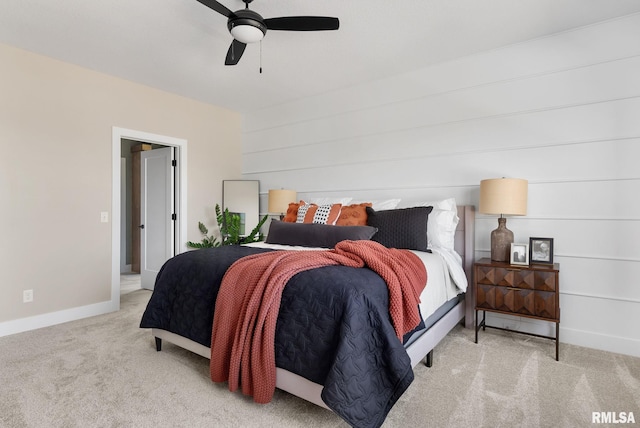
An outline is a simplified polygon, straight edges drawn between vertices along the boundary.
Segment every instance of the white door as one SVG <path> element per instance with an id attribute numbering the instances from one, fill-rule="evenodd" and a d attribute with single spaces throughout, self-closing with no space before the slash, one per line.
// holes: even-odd
<path id="1" fill-rule="evenodd" d="M 174 212 L 174 176 L 172 164 L 174 148 L 169 147 L 141 152 L 141 223 L 140 227 L 141 239 L 141 284 L 142 288 L 153 290 L 156 276 L 165 261 L 174 256 L 174 222 L 171 217 Z"/>

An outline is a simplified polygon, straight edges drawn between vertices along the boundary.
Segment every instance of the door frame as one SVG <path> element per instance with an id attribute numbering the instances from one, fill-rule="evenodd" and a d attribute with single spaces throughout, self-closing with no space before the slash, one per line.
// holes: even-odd
<path id="1" fill-rule="evenodd" d="M 121 217 L 120 213 L 121 203 L 121 189 L 120 185 L 121 175 L 121 140 L 126 139 L 159 144 L 178 148 L 176 155 L 178 167 L 178 173 L 176 187 L 177 211 L 176 240 L 176 253 L 186 252 L 187 221 L 187 203 L 186 199 L 187 191 L 187 140 L 140 131 L 122 128 L 113 126 L 112 131 L 112 191 L 111 218 L 112 224 L 112 248 L 111 301 L 113 311 L 120 309 L 120 265 Z"/>

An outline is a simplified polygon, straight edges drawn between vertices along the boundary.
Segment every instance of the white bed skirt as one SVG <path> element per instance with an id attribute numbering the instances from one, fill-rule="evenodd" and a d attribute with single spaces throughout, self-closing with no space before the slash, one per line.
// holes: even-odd
<path id="1" fill-rule="evenodd" d="M 411 360 L 412 367 L 416 366 L 465 316 L 465 303 L 464 298 L 431 327 L 407 347 L 407 352 Z M 321 398 L 322 385 L 312 382 L 301 376 L 280 368 L 276 368 L 276 387 L 324 408 L 328 408 Z M 160 329 L 152 329 L 152 335 L 157 338 L 162 339 L 209 359 L 211 352 L 210 348 L 176 334 Z"/>

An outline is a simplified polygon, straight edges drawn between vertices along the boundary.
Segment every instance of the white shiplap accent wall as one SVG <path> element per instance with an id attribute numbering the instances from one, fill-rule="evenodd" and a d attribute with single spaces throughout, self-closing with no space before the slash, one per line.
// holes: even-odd
<path id="1" fill-rule="evenodd" d="M 454 196 L 460 204 L 478 205 L 479 180 L 503 176 L 529 179 L 529 215 L 511 218 L 507 221 L 518 242 L 527 242 L 530 236 L 554 237 L 555 259 L 561 265 L 561 341 L 600 349 L 640 356 L 640 200 L 640 46 L 640 14 L 633 15 L 514 45 L 380 80 L 247 114 L 244 119 L 243 148 L 243 177 L 261 180 L 261 207 L 266 208 L 266 190 L 283 187 L 297 189 L 300 198 L 327 196 L 351 196 L 358 200 L 400 197 L 403 205 Z M 498 225 L 495 216 L 476 216 L 476 258 L 489 256 L 489 232 Z M 550 335 L 553 326 L 521 318 L 493 317 L 492 323 Z"/>

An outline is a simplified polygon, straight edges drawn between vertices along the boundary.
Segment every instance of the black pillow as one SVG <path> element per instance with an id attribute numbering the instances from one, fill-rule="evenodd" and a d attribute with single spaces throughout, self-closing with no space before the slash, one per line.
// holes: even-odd
<path id="1" fill-rule="evenodd" d="M 334 248 L 337 243 L 344 240 L 369 240 L 377 232 L 376 228 L 368 226 L 340 226 L 311 223 L 295 223 L 273 220 L 270 225 L 267 237 L 265 243 L 312 247 Z"/>
<path id="2" fill-rule="evenodd" d="M 427 227 L 428 217 L 433 209 L 432 205 L 425 207 L 414 207 L 410 208 L 376 211 L 370 207 L 366 207 L 367 217 L 367 224 L 378 229 L 378 231 L 372 239 L 389 248 L 408 249 L 422 251 L 427 251 Z"/>

